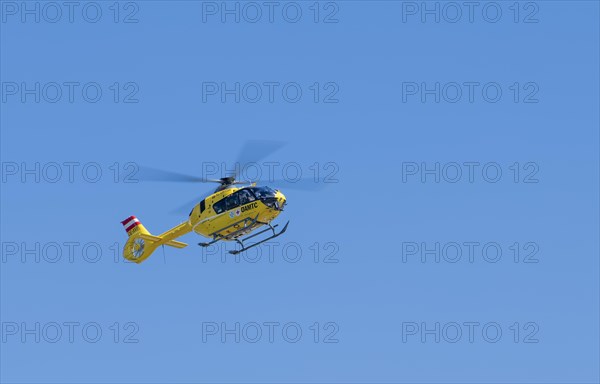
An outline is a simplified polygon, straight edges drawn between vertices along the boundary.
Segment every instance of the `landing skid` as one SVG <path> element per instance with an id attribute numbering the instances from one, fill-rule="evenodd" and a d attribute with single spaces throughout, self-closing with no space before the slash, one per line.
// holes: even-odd
<path id="1" fill-rule="evenodd" d="M 235 255 L 245 251 L 254 247 L 277 237 L 286 232 L 287 228 L 289 224 L 289 220 L 280 232 L 276 232 L 275 229 L 278 225 L 272 226 L 268 223 L 264 223 L 270 227 L 268 228 L 249 236 L 242 240 L 236 239 L 235 240 L 242 248 L 238 250 L 230 250 L 229 253 Z M 273 235 L 262 240 L 247 246 L 244 245 L 244 241 L 246 241 L 256 236 L 269 231 L 270 229 L 273 233 Z"/>
<path id="2" fill-rule="evenodd" d="M 198 243 L 199 246 L 205 247 L 209 246 L 219 241 L 223 240 L 236 241 L 241 247 L 241 249 L 228 251 L 231 254 L 238 254 L 265 242 L 275 238 L 286 232 L 289 222 L 287 222 L 281 231 L 277 232 L 274 229 L 279 226 L 268 223 L 258 221 L 258 215 L 252 219 L 250 218 L 246 218 L 229 225 L 214 232 L 209 236 L 213 237 L 213 241 Z M 273 235 L 248 246 L 244 246 L 244 242 L 268 231 L 272 231 Z M 262 225 L 266 225 L 269 227 L 254 234 L 250 235 L 245 238 L 240 240 L 239 238 L 245 234 L 250 232 L 256 227 Z M 232 227 L 238 227 L 242 226 L 241 228 L 226 235 L 222 235 L 222 232 Z"/>

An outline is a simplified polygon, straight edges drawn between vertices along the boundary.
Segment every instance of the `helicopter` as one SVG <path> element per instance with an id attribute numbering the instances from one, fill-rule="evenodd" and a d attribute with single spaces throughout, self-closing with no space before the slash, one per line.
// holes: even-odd
<path id="1" fill-rule="evenodd" d="M 168 246 L 181 249 L 189 245 L 174 239 L 193 232 L 211 240 L 197 244 L 203 247 L 207 247 L 219 241 L 235 241 L 241 248 L 228 251 L 234 255 L 245 251 L 284 234 L 288 228 L 289 220 L 279 231 L 275 230 L 279 225 L 270 223 L 280 215 L 287 203 L 285 195 L 278 189 L 274 189 L 268 186 L 257 186 L 257 182 L 235 180 L 239 173 L 239 168 L 228 176 L 217 179 L 208 179 L 152 168 L 144 167 L 141 177 L 142 181 L 168 181 L 214 183 L 220 184 L 213 192 L 194 205 L 190 212 L 187 220 L 159 235 L 152 235 L 136 216 L 130 216 L 121 222 L 128 235 L 128 239 L 123 249 L 123 258 L 138 264 L 144 261 L 160 246 Z M 247 142 L 239 158 L 238 164 L 247 164 L 256 161 L 281 147 L 283 143 L 264 141 Z M 250 244 L 246 242 L 270 231 L 270 236 Z M 288 183 L 297 189 L 307 190 L 307 183 Z M 313 183 L 308 190 L 319 188 Z"/>

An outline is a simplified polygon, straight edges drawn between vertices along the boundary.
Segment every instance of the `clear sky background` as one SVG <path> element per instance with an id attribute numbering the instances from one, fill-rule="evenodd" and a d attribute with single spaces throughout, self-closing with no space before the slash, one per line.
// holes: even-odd
<path id="1" fill-rule="evenodd" d="M 221 2 L 155 1 L 75 3 L 71 20 L 68 6 L 1 1 L 1 242 L 1 381 L 9 383 L 168 382 L 598 382 L 599 340 L 598 185 L 599 7 L 596 1 L 479 2 L 472 8 L 427 1 L 428 13 L 422 2 L 360 1 L 276 3 L 270 16 L 268 5 L 227 2 L 228 10 L 239 6 L 238 23 Z M 140 266 L 123 262 L 119 256 L 127 235 L 119 222 L 133 214 L 155 235 L 188 218 L 171 210 L 210 191 L 213 185 L 129 182 L 136 179 L 136 164 L 201 175 L 214 165 L 234 161 L 245 142 L 255 139 L 281 140 L 288 144 L 263 161 L 276 162 L 275 176 L 281 179 L 284 166 L 300 169 L 306 178 L 319 168 L 318 191 L 308 192 L 282 188 L 290 203 L 277 222 L 291 221 L 270 258 L 265 246 L 260 260 L 237 259 L 220 249 L 201 250 L 196 234 L 184 236 L 188 248 L 159 250 Z M 75 165 L 72 181 L 65 163 Z"/>

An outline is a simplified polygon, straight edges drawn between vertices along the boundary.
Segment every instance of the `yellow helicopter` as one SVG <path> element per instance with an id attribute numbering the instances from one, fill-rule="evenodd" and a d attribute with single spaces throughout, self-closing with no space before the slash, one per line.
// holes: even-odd
<path id="1" fill-rule="evenodd" d="M 199 243 L 200 246 L 206 247 L 219 241 L 235 241 L 241 249 L 228 251 L 232 254 L 238 254 L 281 235 L 287 230 L 289 220 L 278 233 L 275 228 L 279 226 L 270 224 L 283 210 L 287 200 L 281 191 L 265 186 L 257 186 L 256 182 L 236 181 L 237 171 L 229 176 L 218 179 L 206 179 L 150 168 L 145 168 L 147 176 L 141 179 L 147 181 L 168 181 L 211 182 L 221 184 L 214 192 L 195 205 L 189 214 L 188 220 L 158 235 L 152 235 L 141 223 L 137 217 L 131 216 L 121 222 L 129 237 L 123 249 L 123 258 L 136 263 L 140 263 L 147 259 L 159 246 L 165 245 L 177 248 L 185 248 L 188 244 L 174 240 L 192 231 L 211 240 Z M 282 145 L 276 142 L 262 142 L 248 142 L 241 158 L 243 163 L 249 163 L 248 147 L 262 149 L 262 157 Z M 249 245 L 244 242 L 270 231 L 272 235 Z M 250 233 L 263 226 L 268 226 L 255 233 Z M 302 182 L 294 186 L 302 186 Z"/>

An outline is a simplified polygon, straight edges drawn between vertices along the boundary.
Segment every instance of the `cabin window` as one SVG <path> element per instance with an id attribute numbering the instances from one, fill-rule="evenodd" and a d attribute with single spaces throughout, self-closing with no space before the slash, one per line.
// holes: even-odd
<path id="1" fill-rule="evenodd" d="M 213 208 L 216 213 L 219 214 L 225 211 L 225 200 L 227 199 L 223 199 L 213 204 Z"/>
<path id="2" fill-rule="evenodd" d="M 239 194 L 236 192 L 226 198 L 225 199 L 225 210 L 230 210 L 235 208 L 239 206 L 240 205 L 239 200 Z"/>
<path id="3" fill-rule="evenodd" d="M 205 200 L 202 200 L 200 203 L 200 214 L 202 214 L 205 209 Z"/>
<path id="4" fill-rule="evenodd" d="M 236 192 L 231 195 L 217 202 L 217 203 L 213 204 L 213 208 L 217 214 L 233 209 L 239 206 L 240 205 L 239 200 L 239 194 Z"/>
<path id="5" fill-rule="evenodd" d="M 246 189 L 242 189 L 219 201 L 213 204 L 213 208 L 216 213 L 219 214 L 225 211 L 231 210 L 238 207 L 249 203 L 256 200 L 255 196 L 250 190 Z M 203 202 L 201 204 L 201 211 L 203 210 L 202 206 Z"/>

